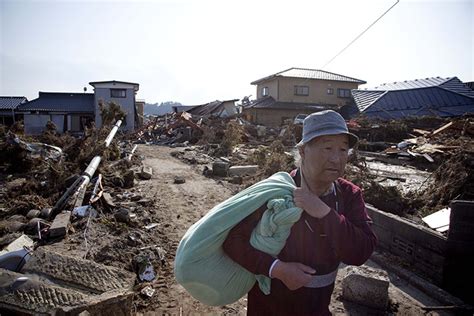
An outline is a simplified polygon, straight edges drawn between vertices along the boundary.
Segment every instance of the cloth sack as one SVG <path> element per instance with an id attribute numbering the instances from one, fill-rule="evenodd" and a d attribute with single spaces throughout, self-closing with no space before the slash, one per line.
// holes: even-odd
<path id="1" fill-rule="evenodd" d="M 230 230 L 245 218 L 266 203 L 267 209 L 252 234 L 250 242 L 253 247 L 276 257 L 283 248 L 288 237 L 292 226 L 300 218 L 302 210 L 293 204 L 293 191 L 296 186 L 291 176 L 285 172 L 280 172 L 242 191 L 216 206 L 197 222 L 190 227 L 180 242 L 175 258 L 174 269 L 176 280 L 195 298 L 206 305 L 219 306 L 235 302 L 247 293 L 257 280 L 263 293 L 269 294 L 271 279 L 263 275 L 254 275 L 228 257 L 224 252 L 222 246 Z"/>

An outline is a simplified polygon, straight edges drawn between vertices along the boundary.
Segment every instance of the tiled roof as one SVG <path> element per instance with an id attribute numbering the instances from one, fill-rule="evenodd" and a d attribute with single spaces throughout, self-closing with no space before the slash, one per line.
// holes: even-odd
<path id="1" fill-rule="evenodd" d="M 360 112 L 362 112 L 384 94 L 387 92 L 385 91 L 378 91 L 356 90 L 352 90 L 351 92 L 354 99 L 358 107 Z"/>
<path id="2" fill-rule="evenodd" d="M 469 113 L 474 113 L 474 98 L 461 94 L 437 86 L 420 89 L 413 89 L 382 91 L 375 91 L 353 90 L 354 98 L 360 111 L 369 116 L 376 116 L 381 118 L 392 119 L 400 118 L 410 116 L 437 116 L 446 117 L 457 116 Z M 370 98 L 369 95 L 372 95 L 374 101 L 368 105 L 362 101 L 364 93 L 367 94 L 366 99 Z M 383 93 L 377 95 L 376 93 Z"/>
<path id="3" fill-rule="evenodd" d="M 245 106 L 245 109 L 253 108 L 262 109 L 285 109 L 294 110 L 296 109 L 301 110 L 306 109 L 321 110 L 331 108 L 336 108 L 338 105 L 330 105 L 314 104 L 304 103 L 286 102 L 282 102 L 276 101 L 272 96 L 268 96 L 252 101 L 250 105 Z"/>
<path id="4" fill-rule="evenodd" d="M 23 104 L 18 107 L 17 111 L 36 111 L 59 112 L 89 113 L 94 112 L 94 94 L 90 93 L 66 93 L 44 92 L 40 92 L 38 98 Z"/>
<path id="5" fill-rule="evenodd" d="M 337 81 L 352 82 L 360 84 L 365 84 L 366 82 L 362 80 L 342 75 L 321 70 L 300 68 L 291 68 L 272 75 L 259 79 L 250 84 L 255 85 L 277 77 L 285 77 L 300 78 L 320 80 L 326 80 Z"/>
<path id="6" fill-rule="evenodd" d="M 433 77 L 431 78 L 419 79 L 388 83 L 384 83 L 379 86 L 373 88 L 369 88 L 366 90 L 380 90 L 384 91 L 391 90 L 401 90 L 418 88 L 422 88 L 439 86 L 456 77 L 443 78 L 439 77 Z"/>
<path id="7" fill-rule="evenodd" d="M 26 97 L 20 96 L 0 96 L 0 110 L 8 110 L 15 109 L 21 104 L 28 101 Z"/>
<path id="8" fill-rule="evenodd" d="M 408 115 L 414 115 L 419 116 L 426 115 L 449 116 L 455 116 L 474 112 L 474 92 L 471 88 L 456 77 L 443 78 L 437 77 L 382 84 L 383 85 L 367 90 L 352 90 L 352 94 L 359 110 L 365 113 L 387 118 L 393 118 L 404 117 Z"/>

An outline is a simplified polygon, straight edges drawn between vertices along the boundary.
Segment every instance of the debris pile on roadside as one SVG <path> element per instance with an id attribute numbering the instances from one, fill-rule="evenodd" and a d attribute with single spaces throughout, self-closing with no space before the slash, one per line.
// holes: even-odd
<path id="1" fill-rule="evenodd" d="M 280 128 L 271 128 L 252 124 L 237 116 L 226 117 L 206 116 L 200 116 L 192 115 L 186 112 L 179 112 L 150 118 L 148 122 L 144 124 L 142 128 L 127 136 L 131 140 L 137 143 L 157 144 L 168 145 L 179 147 L 197 144 L 202 145 L 212 145 L 215 150 L 217 144 L 221 145 L 224 152 L 228 149 L 229 143 L 222 143 L 225 133 L 236 133 L 235 138 L 240 143 L 269 144 L 278 139 L 282 140 L 286 146 L 294 144 L 296 134 L 299 128 L 299 134 L 301 134 L 301 127 L 290 123 Z M 228 137 L 223 141 L 229 141 Z"/>
<path id="2" fill-rule="evenodd" d="M 362 138 L 358 153 L 348 168 L 348 177 L 363 188 L 366 200 L 378 208 L 400 215 L 411 215 L 417 219 L 448 206 L 450 201 L 454 199 L 463 199 L 470 200 L 474 199 L 473 177 L 474 155 L 474 120 L 470 116 L 451 120 L 436 118 L 410 119 L 385 123 L 381 122 L 353 121 L 349 124 L 352 131 Z M 395 186 L 385 186 L 380 183 L 385 180 L 373 173 L 373 169 L 367 164 L 371 161 L 378 161 L 395 166 L 393 172 L 402 167 L 407 166 L 413 168 L 413 174 L 417 172 L 430 171 L 430 175 L 421 183 L 409 192 L 403 192 Z M 407 185 L 406 181 L 409 176 L 397 176 L 395 171 L 391 176 L 384 175 L 400 181 L 402 187 Z M 364 159 L 359 158 L 364 155 Z"/>
<path id="3" fill-rule="evenodd" d="M 470 117 L 459 118 L 451 120 L 441 118 L 425 117 L 391 121 L 376 121 L 359 118 L 348 122 L 349 129 L 360 137 L 360 144 L 351 156 L 345 175 L 364 190 L 364 195 L 367 202 L 381 209 L 402 216 L 413 218 L 419 222 L 421 217 L 447 206 L 452 199 L 459 198 L 472 199 L 474 192 L 472 186 L 472 173 L 474 122 Z M 172 144 L 187 147 L 173 154 L 193 165 L 203 165 L 203 173 L 208 176 L 214 176 L 227 179 L 230 183 L 249 185 L 279 170 L 291 170 L 295 165 L 295 145 L 301 137 L 301 125 L 288 125 L 278 128 L 271 128 L 253 125 L 239 118 L 188 118 L 201 127 L 198 141 Z M 373 163 L 378 163 L 389 167 L 384 171 L 377 170 Z M 172 123 L 172 118 L 183 114 L 173 116 L 167 120 Z M 398 172 L 400 168 L 405 168 L 402 174 Z M 245 170 L 236 174 L 235 170 Z"/>
<path id="4" fill-rule="evenodd" d="M 9 275 L 12 286 L 19 289 L 0 297 L 0 309 L 39 313 L 54 310 L 58 312 L 89 310 L 102 310 L 113 305 L 122 310 L 122 314 L 130 310 L 133 294 L 140 295 L 140 290 L 131 291 L 136 279 L 129 276 L 135 275 L 139 282 L 148 282 L 156 277 L 166 252 L 161 248 L 153 228 L 157 226 L 151 211 L 155 202 L 143 197 L 134 187 L 136 178 L 149 179 L 153 172 L 145 166 L 141 166 L 141 159 L 134 154 L 137 146 L 122 137 L 112 138 L 120 125 L 118 121 L 114 127 L 94 128 L 86 129 L 83 137 L 77 138 L 56 132 L 54 124 L 50 123 L 43 134 L 36 137 L 22 135 L 19 129 L 16 134 L 3 128 L 0 132 L 0 246 L 5 251 L 0 254 L 0 271 Z M 48 279 L 58 280 L 59 286 L 38 289 L 37 279 L 42 280 L 39 276 L 23 275 L 30 260 L 42 252 L 49 254 L 56 252 L 73 256 L 69 260 L 84 259 L 79 265 L 87 268 L 99 263 L 108 266 L 97 266 L 98 270 L 119 269 L 117 273 L 125 273 L 129 282 L 118 292 L 112 289 L 86 291 L 86 295 L 77 295 L 77 288 L 84 294 L 83 285 L 74 280 L 74 271 L 62 271 L 61 264 L 47 275 Z M 28 305 L 29 298 L 49 292 L 60 297 L 75 297 L 72 301 L 50 302 L 46 300 L 42 303 Z M 92 234 L 96 239 L 98 234 L 107 237 L 115 246 L 108 250 L 90 240 Z M 123 234 L 129 230 L 128 242 L 125 247 L 134 251 L 124 253 L 120 251 L 124 248 L 120 240 L 114 241 L 114 235 Z M 141 255 L 148 257 L 153 266 L 145 266 L 134 258 Z M 90 268 L 83 271 L 83 279 L 90 278 Z M 38 261 L 36 268 L 41 269 L 50 266 Z M 68 280 L 61 279 L 66 273 Z M 60 242 L 66 237 L 67 243 Z M 110 276 L 110 272 L 105 272 L 105 276 Z M 146 271 L 147 277 L 141 277 Z"/>

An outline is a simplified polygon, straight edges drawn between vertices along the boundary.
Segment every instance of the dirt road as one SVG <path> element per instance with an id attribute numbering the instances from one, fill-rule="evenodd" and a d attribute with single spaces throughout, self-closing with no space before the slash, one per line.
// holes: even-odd
<path id="1" fill-rule="evenodd" d="M 170 154 L 174 149 L 166 147 L 139 145 L 138 154 L 145 156 L 144 165 L 153 167 L 153 176 L 151 180 L 140 182 L 138 186 L 144 196 L 155 200 L 155 209 L 154 220 L 161 224 L 157 230 L 163 241 L 162 246 L 167 252 L 166 263 L 160 273 L 159 284 L 167 284 L 157 290 L 156 299 L 150 299 L 146 309 L 158 314 L 167 313 L 179 315 L 196 314 L 220 314 L 245 315 L 245 309 L 246 303 L 245 298 L 234 304 L 222 307 L 208 307 L 193 299 L 175 280 L 173 274 L 173 264 L 175 252 L 181 238 L 189 227 L 214 206 L 233 194 L 232 189 L 237 189 L 228 183 L 220 183 L 215 180 L 206 178 L 190 166 L 174 158 Z M 174 179 L 178 176 L 185 178 L 185 184 L 175 184 Z M 145 299 L 142 304 L 147 304 Z"/>

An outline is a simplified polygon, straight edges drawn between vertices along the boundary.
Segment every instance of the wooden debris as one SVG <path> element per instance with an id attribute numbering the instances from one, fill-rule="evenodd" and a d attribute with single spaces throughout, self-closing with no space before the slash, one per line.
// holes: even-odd
<path id="1" fill-rule="evenodd" d="M 436 130 L 432 132 L 430 136 L 434 136 L 450 127 L 453 125 L 453 122 L 450 122 L 446 124 Z"/>

